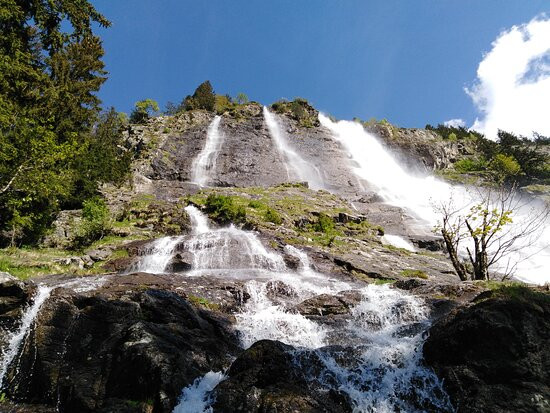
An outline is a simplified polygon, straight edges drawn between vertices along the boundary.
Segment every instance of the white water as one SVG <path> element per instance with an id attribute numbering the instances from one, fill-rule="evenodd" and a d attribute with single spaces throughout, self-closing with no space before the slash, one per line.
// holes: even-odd
<path id="1" fill-rule="evenodd" d="M 53 287 L 39 286 L 36 294 L 33 300 L 33 304 L 27 308 L 23 315 L 18 329 L 9 335 L 8 346 L 2 353 L 2 358 L 0 366 L 0 388 L 1 390 L 9 366 L 19 352 L 20 347 L 28 333 L 41 307 L 50 295 Z"/>
<path id="2" fill-rule="evenodd" d="M 319 114 L 320 123 L 331 131 L 334 136 L 344 147 L 357 166 L 352 168 L 357 177 L 369 183 L 386 202 L 404 209 L 417 218 L 417 224 L 427 232 L 431 231 L 441 218 L 433 206 L 446 204 L 452 199 L 457 208 L 465 215 L 471 206 L 480 202 L 479 195 L 469 192 L 461 186 L 453 186 L 437 179 L 433 176 L 417 176 L 405 170 L 375 136 L 367 132 L 360 123 L 348 121 L 333 122 L 326 116 Z M 517 249 L 507 257 L 511 263 L 517 263 L 516 277 L 525 281 L 542 284 L 550 281 L 550 223 L 535 236 L 524 239 L 516 243 Z M 514 222 L 510 227 L 509 238 L 522 230 L 530 219 L 531 209 L 537 210 L 538 205 L 532 205 L 532 209 L 528 206 L 519 209 L 513 218 Z M 503 260 L 496 269 L 505 270 L 507 263 Z"/>
<path id="3" fill-rule="evenodd" d="M 213 411 L 210 405 L 213 401 L 210 397 L 210 393 L 225 377 L 223 373 L 210 371 L 200 378 L 196 378 L 192 385 L 186 388 L 182 391 L 182 395 L 177 406 L 174 408 L 173 413 L 210 413 Z"/>
<path id="4" fill-rule="evenodd" d="M 386 243 L 395 247 L 404 249 L 413 252 L 417 251 L 416 250 L 412 243 L 408 241 L 402 237 L 397 235 L 385 234 L 381 239 L 382 243 Z"/>
<path id="5" fill-rule="evenodd" d="M 306 160 L 295 151 L 288 142 L 285 133 L 281 128 L 274 113 L 273 115 L 264 105 L 263 110 L 263 115 L 270 134 L 274 142 L 276 147 L 282 158 L 286 169 L 288 179 L 292 180 L 307 181 L 311 189 L 327 189 L 319 169 L 316 166 Z"/>
<path id="6" fill-rule="evenodd" d="M 144 251 L 144 254 L 141 259 L 127 270 L 128 273 L 137 272 L 144 272 L 157 274 L 165 272 L 166 268 L 173 256 L 174 249 L 181 240 L 181 237 L 163 237 L 153 241 Z"/>
<path id="7" fill-rule="evenodd" d="M 219 128 L 221 117 L 216 115 L 208 128 L 207 132 L 207 136 L 204 147 L 194 160 L 191 167 L 192 173 L 192 182 L 205 187 L 213 177 L 215 169 L 217 158 L 223 144 L 224 136 Z"/>
<path id="8" fill-rule="evenodd" d="M 311 267 L 307 254 L 292 246 L 285 246 L 285 253 L 297 257 L 300 263 L 296 271 L 287 270 L 282 256 L 265 248 L 255 234 L 234 228 L 210 229 L 204 215 L 192 205 L 187 210 L 196 228 L 187 248 L 195 254 L 194 269 L 186 275 L 207 274 L 223 277 L 244 278 L 246 292 L 249 297 L 236 315 L 235 327 L 239 334 L 242 346 L 247 348 L 260 339 L 279 340 L 296 348 L 295 359 L 298 364 L 313 353 L 320 361 L 320 370 L 311 373 L 305 365 L 303 373 L 308 380 L 320 382 L 323 387 L 345 392 L 353 402 L 355 412 L 369 412 L 415 411 L 414 406 L 405 400 L 415 399 L 422 406 L 448 412 L 452 410 L 436 376 L 420 364 L 423 334 L 429 325 L 427 308 L 421 300 L 385 286 L 370 285 L 361 289 L 362 300 L 354 307 L 348 324 L 343 328 L 320 324 L 294 311 L 294 306 L 319 294 L 336 294 L 354 286 L 319 273 Z M 174 412 L 210 412 L 211 390 L 224 378 L 221 373 L 210 372 L 183 390 L 181 400 Z M 343 346 L 341 354 L 334 352 L 334 345 Z"/>
<path id="9" fill-rule="evenodd" d="M 50 296 L 52 291 L 58 287 L 71 289 L 78 293 L 89 291 L 99 288 L 106 280 L 106 276 L 99 276 L 95 277 L 83 277 L 48 286 L 44 285 L 39 285 L 31 305 L 26 308 L 24 312 L 17 328 L 11 332 L 4 332 L 8 335 L 7 346 L 2 351 L 0 358 L 0 389 L 2 389 L 8 368 L 20 352 L 21 347 L 32 328 L 35 320 L 42 306 Z"/>

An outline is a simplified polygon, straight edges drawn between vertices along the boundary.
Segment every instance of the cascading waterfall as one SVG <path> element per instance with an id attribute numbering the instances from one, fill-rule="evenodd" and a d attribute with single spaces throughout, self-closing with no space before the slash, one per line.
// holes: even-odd
<path id="1" fill-rule="evenodd" d="M 417 176 L 406 171 L 384 147 L 375 136 L 369 133 L 357 122 L 345 121 L 333 122 L 326 116 L 319 114 L 320 123 L 332 132 L 334 137 L 343 145 L 357 166 L 352 169 L 357 177 L 373 185 L 378 193 L 387 203 L 403 208 L 419 219 L 417 223 L 427 232 L 431 231 L 441 218 L 433 207 L 448 203 L 451 198 L 457 207 L 466 214 L 470 207 L 480 202 L 479 194 L 471 193 L 461 186 L 453 186 L 437 179 L 433 176 Z M 509 255 L 510 262 L 517 262 L 516 277 L 525 281 L 540 284 L 550 281 L 550 274 L 547 270 L 550 266 L 550 230 L 548 221 L 546 228 L 542 228 L 537 235 L 517 242 L 518 248 Z M 516 211 L 508 238 L 512 237 L 522 230 L 533 214 L 537 215 L 538 204 L 533 204 L 532 208 L 524 206 Z M 505 263 L 496 269 L 504 270 Z"/>
<path id="2" fill-rule="evenodd" d="M 157 274 L 165 272 L 166 268 L 173 256 L 174 249 L 183 237 L 162 237 L 154 241 L 144 250 L 143 255 L 140 260 L 126 271 L 127 273 L 138 272 L 144 272 Z"/>
<path id="3" fill-rule="evenodd" d="M 217 115 L 210 124 L 208 128 L 206 141 L 204 147 L 194 160 L 191 167 L 192 173 L 191 181 L 201 186 L 206 186 L 212 178 L 213 173 L 215 169 L 217 158 L 223 144 L 224 136 L 219 127 L 220 126 L 221 116 Z"/>
<path id="4" fill-rule="evenodd" d="M 275 116 L 264 105 L 263 110 L 263 115 L 270 134 L 274 142 L 276 147 L 282 158 L 287 172 L 288 179 L 297 179 L 301 181 L 306 181 L 312 189 L 327 189 L 319 169 L 316 166 L 306 160 L 295 151 L 289 144 Z"/>
<path id="5" fill-rule="evenodd" d="M 345 328 L 317 323 L 295 311 L 295 306 L 307 299 L 323 294 L 333 294 L 354 288 L 351 284 L 333 279 L 312 269 L 307 254 L 292 246 L 285 246 L 285 252 L 297 258 L 300 264 L 296 271 L 289 271 L 280 255 L 265 248 L 255 234 L 234 228 L 210 229 L 204 216 L 195 206 L 188 206 L 187 210 L 194 225 L 194 234 L 186 246 L 195 254 L 194 269 L 186 275 L 205 274 L 241 278 L 242 271 L 250 276 L 244 286 L 250 297 L 235 316 L 237 321 L 235 327 L 239 334 L 242 346 L 247 348 L 260 339 L 279 340 L 296 348 L 295 359 L 300 366 L 313 353 L 320 362 L 316 371 L 310 372 L 305 365 L 302 372 L 308 380 L 316 381 L 326 388 L 346 392 L 352 401 L 356 412 L 420 411 L 425 408 L 449 413 L 452 409 L 436 375 L 421 365 L 421 348 L 424 333 L 429 326 L 428 311 L 422 300 L 384 286 L 370 285 L 361 289 L 362 298 L 354 308 Z M 211 412 L 211 391 L 224 377 L 223 372 L 209 372 L 182 391 L 180 402 L 173 412 L 180 413 Z M 343 349 L 343 354 L 336 354 L 334 348 Z"/>

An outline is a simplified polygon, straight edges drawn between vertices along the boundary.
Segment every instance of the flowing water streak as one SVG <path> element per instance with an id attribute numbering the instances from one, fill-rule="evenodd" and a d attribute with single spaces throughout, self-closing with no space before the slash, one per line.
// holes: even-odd
<path id="1" fill-rule="evenodd" d="M 221 119 L 221 116 L 217 115 L 210 124 L 207 131 L 207 136 L 204 147 L 194 160 L 192 164 L 192 182 L 193 182 L 201 186 L 206 186 L 212 178 L 212 175 L 215 169 L 217 158 L 223 144 L 224 136 L 219 127 Z"/>
<path id="2" fill-rule="evenodd" d="M 181 241 L 182 237 L 163 237 L 153 241 L 145 250 L 143 257 L 134 265 L 131 266 L 127 271 L 128 273 L 137 272 L 144 272 L 156 274 L 163 273 L 171 259 L 172 259 L 174 250 L 178 243 Z"/>
<path id="3" fill-rule="evenodd" d="M 295 151 L 288 143 L 286 137 L 279 124 L 275 115 L 273 114 L 264 106 L 263 109 L 263 115 L 268 129 L 278 151 L 283 159 L 284 164 L 287 172 L 288 179 L 297 179 L 301 181 L 306 181 L 312 189 L 327 189 L 319 170 L 316 166 L 306 160 Z"/>
<path id="4" fill-rule="evenodd" d="M 480 202 L 480 197 L 460 186 L 453 186 L 432 176 L 418 176 L 407 172 L 378 140 L 375 136 L 367 132 L 360 123 L 348 121 L 333 122 L 326 116 L 319 114 L 320 123 L 332 132 L 334 137 L 342 144 L 356 164 L 353 170 L 358 177 L 373 185 L 379 194 L 386 202 L 403 208 L 419 219 L 418 223 L 425 232 L 430 232 L 440 219 L 439 213 L 434 209 L 435 205 L 446 204 L 451 198 L 459 209 L 466 215 L 471 206 Z M 515 244 L 520 247 L 509 256 L 510 262 L 517 262 L 517 277 L 526 281 L 540 284 L 550 281 L 550 274 L 547 270 L 550 266 L 550 222 L 546 222 L 546 227 L 541 229 L 537 236 L 523 239 Z M 542 207 L 533 202 L 532 207 L 525 206 L 515 211 L 509 235 L 511 237 L 520 232 L 530 220 L 534 212 L 535 216 Z M 505 270 L 504 265 L 497 269 Z"/>
<path id="5" fill-rule="evenodd" d="M 21 320 L 20 325 L 14 332 L 9 335 L 8 346 L 2 353 L 2 358 L 0 366 L 0 389 L 1 389 L 9 366 L 19 352 L 20 347 L 31 328 L 36 317 L 41 307 L 50 295 L 53 288 L 51 287 L 40 285 L 33 300 L 33 304 L 28 307 L 24 313 Z"/>

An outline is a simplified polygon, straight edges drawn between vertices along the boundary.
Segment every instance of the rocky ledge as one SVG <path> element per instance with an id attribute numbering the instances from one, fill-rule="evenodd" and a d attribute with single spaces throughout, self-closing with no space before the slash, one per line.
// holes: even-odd
<path id="1" fill-rule="evenodd" d="M 424 346 L 424 353 L 426 361 L 444 381 L 445 387 L 457 411 L 474 413 L 533 412 L 541 413 L 550 411 L 550 296 L 521 287 L 508 287 L 495 292 L 486 292 L 477 297 L 474 305 L 459 308 L 442 319 L 431 328 L 429 337 Z"/>

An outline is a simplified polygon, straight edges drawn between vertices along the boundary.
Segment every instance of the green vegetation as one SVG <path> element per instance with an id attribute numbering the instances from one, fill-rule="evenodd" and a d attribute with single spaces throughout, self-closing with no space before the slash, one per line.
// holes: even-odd
<path id="1" fill-rule="evenodd" d="M 205 298 L 193 295 L 188 295 L 187 298 L 194 306 L 201 306 L 208 309 L 209 310 L 214 311 L 218 311 L 221 309 L 220 308 L 219 304 L 213 303 Z"/>
<path id="2" fill-rule="evenodd" d="M 239 93 L 238 93 L 235 99 L 235 101 L 239 104 L 244 104 L 249 103 L 249 99 L 247 95 L 241 92 Z"/>
<path id="3" fill-rule="evenodd" d="M 77 230 L 77 234 L 73 242 L 74 248 L 80 248 L 87 246 L 100 239 L 110 230 L 112 224 L 108 207 L 103 199 L 97 197 L 84 201 L 82 212 L 82 220 Z"/>
<path id="4" fill-rule="evenodd" d="M 157 102 L 151 99 L 145 99 L 135 103 L 135 107 L 130 116 L 130 122 L 135 123 L 144 123 L 152 116 L 159 111 L 159 107 Z"/>
<path id="5" fill-rule="evenodd" d="M 324 213 L 320 213 L 318 216 L 317 221 L 313 226 L 314 230 L 318 232 L 321 232 L 327 234 L 331 234 L 333 233 L 335 229 L 335 225 L 333 219 Z"/>
<path id="6" fill-rule="evenodd" d="M 192 96 L 188 96 L 184 99 L 183 104 L 184 109 L 187 110 L 203 109 L 209 111 L 214 111 L 216 103 L 216 96 L 210 81 L 206 80 L 206 81 L 200 84 L 197 88 Z"/>
<path id="7" fill-rule="evenodd" d="M 400 272 L 400 275 L 404 277 L 427 279 L 428 279 L 428 276 L 426 272 L 421 270 L 405 269 Z"/>
<path id="8" fill-rule="evenodd" d="M 466 173 L 485 170 L 487 168 L 487 164 L 486 160 L 482 159 L 463 158 L 458 161 L 454 164 L 454 169 L 458 172 L 462 173 Z"/>
<path id="9" fill-rule="evenodd" d="M 441 125 L 434 127 L 426 124 L 426 129 L 436 132 L 444 139 L 452 141 L 468 140 L 475 143 L 475 149 L 477 153 L 474 157 L 460 159 L 454 165 L 454 170 L 460 174 L 483 173 L 483 176 L 499 184 L 505 183 L 509 184 L 515 182 L 526 185 L 534 181 L 550 183 L 550 155 L 542 149 L 550 139 L 536 134 L 534 141 L 500 130 L 498 134 L 498 141 L 496 142 L 487 139 L 477 132 L 469 130 L 463 127 L 458 128 Z M 445 172 L 444 177 L 459 181 L 464 179 Z"/>
<path id="10" fill-rule="evenodd" d="M 246 220 L 246 210 L 242 205 L 238 205 L 234 202 L 234 198 L 229 196 L 210 194 L 207 198 L 205 203 L 206 211 L 213 219 L 224 224 L 232 223 L 244 223 Z"/>
<path id="11" fill-rule="evenodd" d="M 308 128 L 314 127 L 317 123 L 315 110 L 306 99 L 301 98 L 297 98 L 291 102 L 285 100 L 281 100 L 272 104 L 271 107 L 276 113 L 283 114 L 287 114 L 297 121 L 300 126 Z"/>
<path id="12" fill-rule="evenodd" d="M 374 282 L 375 285 L 379 285 L 392 284 L 396 282 L 396 280 L 389 279 L 385 279 L 379 278 L 381 279 L 376 279 Z"/>
<path id="13" fill-rule="evenodd" d="M 100 118 L 100 101 L 96 94 L 106 79 L 102 60 L 103 52 L 100 39 L 93 33 L 94 24 L 107 27 L 111 24 L 86 0 L 78 2 L 37 0 L 32 2 L 20 2 L 10 1 L 2 5 L 0 40 L 0 123 L 0 245 L 35 244 L 47 230 L 60 208 L 80 206 L 83 200 L 95 195 L 99 184 L 119 179 L 125 172 L 126 162 L 115 171 L 99 168 L 104 159 L 118 159 L 122 152 L 118 146 L 120 135 L 119 125 L 122 118 L 115 113 L 109 113 Z M 90 175 L 90 165 L 95 165 L 95 172 Z"/>
<path id="14" fill-rule="evenodd" d="M 266 212 L 265 210 L 264 217 L 265 221 L 275 223 L 273 224 L 279 225 L 283 222 L 281 217 L 277 211 L 271 208 L 267 207 Z"/>
<path id="15" fill-rule="evenodd" d="M 522 283 L 518 282 L 508 282 L 482 281 L 475 284 L 486 288 L 492 292 L 491 295 L 483 296 L 484 299 L 489 298 L 498 298 L 519 301 L 539 305 L 550 305 L 550 294 L 534 288 L 529 287 Z"/>

